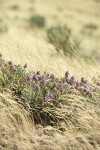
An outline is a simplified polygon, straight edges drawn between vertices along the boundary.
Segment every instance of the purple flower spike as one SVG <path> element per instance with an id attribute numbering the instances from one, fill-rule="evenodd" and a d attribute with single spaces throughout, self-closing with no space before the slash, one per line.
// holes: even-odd
<path id="1" fill-rule="evenodd" d="M 17 71 L 17 69 L 16 65 L 12 66 L 11 67 L 12 71 L 15 72 Z"/>
<path id="2" fill-rule="evenodd" d="M 74 76 L 72 76 L 69 81 L 70 84 L 74 83 L 75 79 L 74 80 Z"/>
<path id="3" fill-rule="evenodd" d="M 63 88 L 60 89 L 61 94 L 65 94 L 67 91 Z"/>
<path id="4" fill-rule="evenodd" d="M 41 76 L 39 71 L 38 71 L 33 75 L 32 79 L 37 81 L 42 79 L 42 76 Z"/>
<path id="5" fill-rule="evenodd" d="M 47 73 L 46 76 L 49 77 L 49 73 Z"/>
<path id="6" fill-rule="evenodd" d="M 54 79 L 54 74 L 50 74 L 50 78 Z"/>
<path id="7" fill-rule="evenodd" d="M 30 76 L 28 75 L 25 76 L 26 81 L 30 81 Z"/>
<path id="8" fill-rule="evenodd" d="M 87 89 L 88 88 L 89 88 L 88 84 L 84 84 L 83 86 Z"/>
<path id="9" fill-rule="evenodd" d="M 98 81 L 96 85 L 99 86 L 100 86 L 100 83 Z"/>
<path id="10" fill-rule="evenodd" d="M 36 75 L 40 75 L 40 71 L 38 71 L 37 70 Z"/>
<path id="11" fill-rule="evenodd" d="M 85 80 L 82 76 L 81 81 L 83 84 Z"/>
<path id="12" fill-rule="evenodd" d="M 33 90 L 37 91 L 41 91 L 39 90 L 41 89 L 39 85 L 36 85 L 33 89 Z"/>
<path id="13" fill-rule="evenodd" d="M 68 77 L 69 76 L 69 72 L 67 70 L 65 73 L 65 77 Z"/>
<path id="14" fill-rule="evenodd" d="M 31 78 L 34 80 L 38 80 L 38 76 L 35 75 Z"/>
<path id="15" fill-rule="evenodd" d="M 42 79 L 41 75 L 36 76 L 39 78 L 37 79 L 41 81 Z"/>
<path id="16" fill-rule="evenodd" d="M 44 72 L 44 75 L 45 79 L 48 79 L 50 75 L 48 72 Z"/>
<path id="17" fill-rule="evenodd" d="M 76 85 L 79 85 L 81 83 L 78 81 L 76 81 Z"/>
<path id="18" fill-rule="evenodd" d="M 46 81 L 43 79 L 41 79 L 40 82 L 43 83 Z"/>
<path id="19" fill-rule="evenodd" d="M 53 99 L 54 98 L 54 94 L 53 93 L 49 93 L 46 95 L 46 99 L 47 98 Z"/>

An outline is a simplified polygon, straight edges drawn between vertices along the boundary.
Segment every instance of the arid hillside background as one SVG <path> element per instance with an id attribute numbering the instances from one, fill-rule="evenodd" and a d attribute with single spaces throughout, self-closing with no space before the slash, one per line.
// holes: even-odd
<path id="1" fill-rule="evenodd" d="M 19 0 L 0 0 L 0 149 L 3 150 L 76 150 L 100 150 L 100 0 Z"/>
<path id="2" fill-rule="evenodd" d="M 48 0 L 35 0 L 37 1 L 25 0 L 19 1 L 13 0 L 7 1 L 9 0 L 0 0 L 0 18 L 1 22 L 0 24 L 1 28 L 4 28 L 4 34 L 0 34 L 0 46 L 1 52 L 7 60 L 11 59 L 15 62 L 25 64 L 23 63 L 28 63 L 28 65 L 36 70 L 48 70 L 52 71 L 57 74 L 62 75 L 67 68 L 71 70 L 73 65 L 70 65 L 70 60 L 66 60 L 63 55 L 57 53 L 54 46 L 48 42 L 47 35 L 47 29 L 53 26 L 64 25 L 68 26 L 71 30 L 73 39 L 80 45 L 80 50 L 83 55 L 87 58 L 96 58 L 96 60 L 99 60 L 99 53 L 100 41 L 99 43 L 100 35 L 100 13 L 99 8 L 100 10 L 100 4 L 99 0 L 89 0 L 85 1 L 79 0 L 66 0 L 68 1 L 62 0 L 63 1 L 57 0 L 52 1 Z M 32 24 L 32 16 L 41 16 L 46 21 L 42 27 L 36 24 L 42 24 L 38 20 L 34 26 L 34 20 Z"/>

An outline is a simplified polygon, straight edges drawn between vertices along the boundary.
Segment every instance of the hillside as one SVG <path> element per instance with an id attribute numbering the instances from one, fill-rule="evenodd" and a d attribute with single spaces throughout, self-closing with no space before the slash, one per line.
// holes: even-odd
<path id="1" fill-rule="evenodd" d="M 76 150 L 100 150 L 100 10 L 100 0 L 48 0 L 20 0 L 22 1 L 14 0 L 0 0 L 0 150 Z"/>

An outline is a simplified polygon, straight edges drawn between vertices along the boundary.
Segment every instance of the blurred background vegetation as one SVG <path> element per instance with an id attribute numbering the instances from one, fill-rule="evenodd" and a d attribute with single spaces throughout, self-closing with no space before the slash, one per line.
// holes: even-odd
<path id="1" fill-rule="evenodd" d="M 100 4 L 100 0 L 61 0 L 63 1 L 57 0 L 52 1 L 48 0 L 23 0 L 19 1 L 15 0 L 0 0 L 0 52 L 4 55 L 5 59 L 10 59 L 18 63 L 22 63 L 26 62 L 30 65 L 28 66 L 37 69 L 41 70 L 41 64 L 47 63 L 44 68 L 42 64 L 43 70 L 51 70 L 49 71 L 60 72 L 65 71 L 66 65 L 65 61 L 67 56 L 71 56 L 76 55 L 79 57 L 81 56 L 84 60 L 90 64 L 94 65 L 94 66 L 100 63 Z M 54 65 L 56 59 L 55 66 L 55 71 L 52 66 Z M 34 57 L 34 63 L 32 58 Z M 63 65 L 63 70 L 61 65 L 61 64 Z M 58 58 L 58 63 L 57 61 Z"/>

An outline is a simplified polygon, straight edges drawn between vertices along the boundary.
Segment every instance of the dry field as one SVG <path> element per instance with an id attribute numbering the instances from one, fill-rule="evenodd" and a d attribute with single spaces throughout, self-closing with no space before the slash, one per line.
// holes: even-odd
<path id="1" fill-rule="evenodd" d="M 19 0 L 0 0 L 0 53 L 2 53 L 2 58 L 7 61 L 11 61 L 16 64 L 20 64 L 23 66 L 26 62 L 28 66 L 28 71 L 41 71 L 42 73 L 45 71 L 53 73 L 58 77 L 61 78 L 67 70 L 79 81 L 81 77 L 85 77 L 89 82 L 91 86 L 93 77 L 97 78 L 100 84 L 100 0 Z M 24 108 L 24 106 L 14 100 L 11 89 L 7 87 L 3 91 L 1 86 L 2 80 L 5 80 L 5 75 L 3 79 L 0 63 L 0 150 L 100 150 L 100 85 L 97 88 L 96 94 L 91 98 L 86 97 L 79 95 L 66 95 L 62 98 L 66 101 L 66 107 L 58 111 L 63 116 L 66 111 L 66 124 L 63 120 L 58 126 L 53 126 L 49 125 L 43 126 L 39 124 L 36 124 L 30 116 L 30 112 Z M 72 34 L 71 39 L 73 43 L 74 39 L 78 42 L 79 46 L 75 45 L 80 52 L 79 53 L 75 53 L 74 57 L 65 56 L 63 51 L 57 51 L 55 45 L 49 42 L 47 36 L 47 31 L 51 26 L 65 25 L 71 30 Z M 40 22 L 31 27 L 32 23 L 30 19 L 32 15 L 35 16 L 42 16 L 44 20 L 44 25 L 40 26 Z"/>

